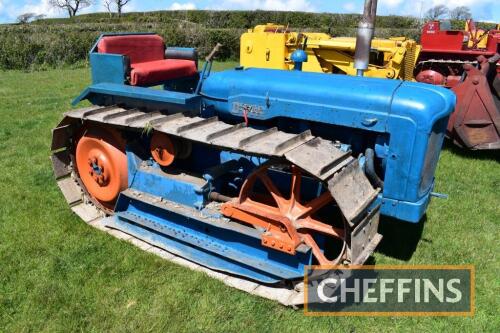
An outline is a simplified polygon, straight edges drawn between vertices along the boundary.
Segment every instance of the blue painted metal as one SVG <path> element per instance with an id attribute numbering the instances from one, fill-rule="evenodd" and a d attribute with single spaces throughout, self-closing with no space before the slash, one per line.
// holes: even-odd
<path id="1" fill-rule="evenodd" d="M 87 99 L 94 103 L 99 105 L 108 104 L 120 104 L 129 101 L 141 102 L 145 107 L 153 104 L 158 105 L 163 105 L 165 109 L 170 106 L 180 108 L 185 111 L 199 110 L 201 103 L 201 96 L 193 94 L 178 92 L 166 92 L 162 90 L 153 89 L 141 87 L 135 87 L 123 84 L 109 83 L 98 83 L 90 86 L 83 91 L 78 97 L 73 100 L 72 104 L 75 105 L 81 101 Z"/>
<path id="2" fill-rule="evenodd" d="M 304 50 L 300 49 L 298 49 L 294 51 L 291 56 L 291 59 L 294 63 L 294 70 L 302 71 L 302 64 L 303 62 L 307 62 L 307 54 Z"/>
<path id="3" fill-rule="evenodd" d="M 411 222 L 418 222 L 425 212 L 433 186 L 433 176 L 443 139 L 447 120 L 455 105 L 455 96 L 446 89 L 423 84 L 399 81 L 291 71 L 283 71 L 251 68 L 244 70 L 233 70 L 215 73 L 205 80 L 201 93 L 204 97 L 204 104 L 215 109 L 221 117 L 243 118 L 243 109 L 240 105 L 249 105 L 254 112 L 248 112 L 248 118 L 271 122 L 276 119 L 286 118 L 296 121 L 300 120 L 331 125 L 331 136 L 335 138 L 335 130 L 340 126 L 364 131 L 368 136 L 371 132 L 387 145 L 383 161 L 384 171 L 384 189 L 381 197 L 395 203 L 382 206 L 381 213 Z"/>
<path id="4" fill-rule="evenodd" d="M 142 161 L 137 155 L 130 151 L 127 151 L 128 170 L 129 178 L 129 188 L 135 189 L 144 192 L 160 197 L 165 198 L 183 205 L 202 209 L 207 201 L 207 196 L 209 189 L 207 182 L 199 181 L 195 182 L 179 175 L 169 175 L 162 171 L 158 164 L 152 161 Z"/>
<path id="5" fill-rule="evenodd" d="M 198 95 L 200 92 L 203 82 L 210 74 L 212 66 L 212 61 L 206 61 L 203 66 L 202 70 L 200 73 L 199 81 L 198 82 L 195 90 L 194 93 Z"/>
<path id="6" fill-rule="evenodd" d="M 411 222 L 418 222 L 426 210 L 434 184 L 434 174 L 443 140 L 447 120 L 455 105 L 455 95 L 447 89 L 424 84 L 371 78 L 294 71 L 286 71 L 262 69 L 237 69 L 212 73 L 207 63 L 199 82 L 192 87 L 194 94 L 127 86 L 119 83 L 102 83 L 91 85 L 73 103 L 86 99 L 95 104 L 106 105 L 121 103 L 126 105 L 178 111 L 193 110 L 206 117 L 216 115 L 223 120 L 234 123 L 242 121 L 246 109 L 250 125 L 262 128 L 277 126 L 286 131 L 299 132 L 309 129 L 314 133 L 327 139 L 336 140 L 349 144 L 355 153 L 362 153 L 368 146 L 375 149 L 378 164 L 383 173 L 384 189 L 378 200 L 382 203 L 381 214 Z M 93 60 L 105 65 L 111 58 L 97 57 Z M 236 158 L 228 153 L 221 162 Z"/>
<path id="7" fill-rule="evenodd" d="M 92 83 L 97 84 L 104 82 L 114 83 L 123 85 L 125 82 L 127 67 L 127 63 L 124 55 L 110 54 L 90 53 L 89 57 L 91 66 Z"/>
<path id="8" fill-rule="evenodd" d="M 127 151 L 129 178 L 129 188 L 140 196 L 130 195 L 126 192 L 122 192 L 115 207 L 115 215 L 109 218 L 108 225 L 121 229 L 151 243 L 183 257 L 214 269 L 240 275 L 267 283 L 273 283 L 286 279 L 295 279 L 303 277 L 304 267 L 312 263 L 312 254 L 309 247 L 304 246 L 298 247 L 297 255 L 292 256 L 261 246 L 261 237 L 262 231 L 223 219 L 220 214 L 203 208 L 209 189 L 207 181 L 190 177 L 168 175 L 161 171 L 157 164 L 149 160 L 143 160 L 128 146 Z M 162 206 L 166 201 L 159 198 L 168 198 L 169 210 Z M 151 200 L 152 196 L 158 200 Z"/>
<path id="9" fill-rule="evenodd" d="M 384 189 L 372 206 L 381 205 L 381 213 L 404 221 L 418 222 L 426 211 L 434 186 L 434 175 L 449 115 L 454 108 L 455 96 L 449 90 L 430 85 L 400 81 L 305 72 L 239 68 L 211 74 L 211 62 L 206 62 L 200 76 L 165 82 L 163 90 L 130 86 L 125 83 L 126 71 L 126 58 L 121 55 L 97 54 L 97 41 L 90 53 L 93 83 L 74 100 L 74 104 L 86 99 L 97 105 L 121 105 L 173 112 L 189 111 L 204 117 L 216 116 L 229 123 L 240 123 L 246 117 L 250 125 L 263 130 L 275 126 L 287 132 L 300 133 L 309 129 L 315 135 L 331 140 L 341 140 L 343 150 L 352 150 L 356 156 L 369 148 L 375 149 L 377 167 L 384 182 Z M 236 274 L 267 283 L 302 277 L 305 265 L 313 263 L 310 249 L 303 245 L 298 248 L 297 255 L 293 256 L 261 246 L 261 237 L 264 231 L 224 219 L 218 211 L 207 208 L 210 191 L 238 194 L 242 184 L 250 173 L 267 160 L 266 158 L 218 150 L 203 144 L 193 144 L 190 156 L 174 163 L 181 170 L 189 170 L 189 175 L 178 173 L 170 167 L 168 174 L 150 158 L 143 148 L 149 146 L 148 137 L 142 137 L 127 147 L 129 189 L 120 194 L 115 207 L 115 216 L 108 218 L 110 224 L 173 253 L 214 269 Z M 322 184 L 310 177 L 304 177 L 302 183 L 304 200 L 311 199 L 323 190 Z M 269 175 L 281 191 L 289 184 L 288 176 L 279 171 L 270 171 Z M 298 69 L 302 65 L 303 54 L 297 53 L 293 57 Z M 315 237 L 320 248 L 324 248 L 324 238 Z M 362 168 L 366 160 L 360 158 Z"/>
<path id="10" fill-rule="evenodd" d="M 255 230 L 238 224 L 209 223 L 209 219 L 203 219 L 195 214 L 196 210 L 180 213 L 173 210 L 169 210 L 129 197 L 121 193 L 116 208 L 118 212 L 111 218 L 116 226 L 170 252 L 181 256 L 210 268 L 236 274 L 267 283 L 273 283 L 286 279 L 295 279 L 303 277 L 304 266 L 310 264 L 312 256 L 309 248 L 302 248 L 295 257 L 261 246 L 261 234 Z"/>

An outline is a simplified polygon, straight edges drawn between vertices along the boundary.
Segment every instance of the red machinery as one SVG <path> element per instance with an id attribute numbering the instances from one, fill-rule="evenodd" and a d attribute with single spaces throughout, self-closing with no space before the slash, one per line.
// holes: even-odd
<path id="1" fill-rule="evenodd" d="M 452 89 L 458 97 L 455 111 L 450 118 L 447 130 L 447 136 L 460 146 L 472 149 L 500 149 L 500 27 L 487 31 L 477 28 L 472 20 L 467 20 L 465 30 L 456 30 L 446 29 L 444 22 L 434 21 L 427 22 L 423 28 L 421 39 L 422 48 L 419 60 L 415 69 L 415 76 L 417 81 L 445 86 Z"/>

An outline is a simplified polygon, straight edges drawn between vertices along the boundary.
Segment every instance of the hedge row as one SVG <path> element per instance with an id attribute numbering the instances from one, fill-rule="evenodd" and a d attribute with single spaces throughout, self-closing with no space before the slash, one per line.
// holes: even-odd
<path id="1" fill-rule="evenodd" d="M 201 56 L 208 53 L 217 42 L 221 43 L 225 46 L 219 55 L 219 59 L 224 60 L 228 59 L 237 60 L 239 56 L 239 37 L 246 29 L 262 23 L 271 22 L 287 24 L 295 30 L 327 32 L 336 36 L 355 36 L 359 15 L 348 14 L 322 14 L 287 12 L 248 11 L 169 11 L 165 12 L 129 13 L 120 18 L 111 18 L 105 14 L 95 14 L 83 15 L 70 19 L 49 19 L 22 25 L 0 25 L 0 69 L 23 69 L 27 70 L 85 63 L 88 57 L 88 51 L 100 33 L 132 31 L 138 32 L 154 32 L 163 36 L 168 46 L 178 46 L 197 47 Z M 418 21 L 414 18 L 393 16 L 377 17 L 376 37 L 403 36 L 418 39 L 420 30 Z"/>
<path id="2" fill-rule="evenodd" d="M 267 11 L 255 10 L 257 11 L 223 11 L 191 10 L 189 11 L 168 11 L 146 12 L 127 13 L 120 18 L 112 17 L 105 13 L 97 13 L 77 16 L 71 20 L 76 23 L 121 23 L 125 22 L 142 23 L 169 23 L 172 21 L 181 21 L 199 24 L 212 28 L 241 28 L 245 29 L 268 22 L 277 22 L 288 24 L 293 27 L 308 27 L 317 29 L 332 26 L 345 26 L 356 27 L 361 15 L 352 14 L 311 13 L 299 12 Z M 410 17 L 392 16 L 379 16 L 376 24 L 382 27 L 405 28 L 417 28 L 419 24 L 418 19 Z M 68 23 L 68 19 L 48 19 L 38 22 L 41 24 L 56 24 L 60 23 L 64 24 Z"/>
<path id="3" fill-rule="evenodd" d="M 99 25 L 90 24 L 88 25 L 67 25 L 55 27 L 49 26 L 43 28 L 35 25 L 13 26 L 6 28 L 0 28 L 0 69 L 35 69 L 47 67 L 54 67 L 82 63 L 88 59 L 88 52 L 101 32 L 118 32 L 129 31 L 152 32 L 160 34 L 166 42 L 167 46 L 184 46 L 197 47 L 201 55 L 207 54 L 218 41 L 225 46 L 219 55 L 219 59 L 239 59 L 239 36 L 245 31 L 241 29 L 203 29 L 202 27 L 194 26 L 127 24 Z"/>

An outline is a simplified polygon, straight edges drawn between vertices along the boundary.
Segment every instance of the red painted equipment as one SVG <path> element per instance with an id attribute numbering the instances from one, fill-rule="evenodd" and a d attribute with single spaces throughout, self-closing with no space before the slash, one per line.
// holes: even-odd
<path id="1" fill-rule="evenodd" d="M 422 48 L 415 72 L 416 81 L 445 86 L 452 89 L 457 94 L 457 102 L 455 111 L 450 118 L 447 130 L 447 135 L 457 145 L 472 149 L 500 149 L 500 55 L 500 32 L 498 28 L 487 31 L 477 28 L 472 20 L 468 20 L 463 31 L 443 29 L 444 23 L 437 21 L 432 21 L 425 24 L 422 33 L 421 42 Z"/>
<path id="2" fill-rule="evenodd" d="M 448 135 L 455 140 L 455 142 L 462 146 L 478 149 L 500 149 L 500 139 L 499 135 L 500 125 L 500 105 L 498 96 L 500 89 L 500 75 L 497 73 L 491 83 L 488 79 L 490 69 L 495 63 L 489 62 L 484 56 L 479 56 L 478 61 L 480 65 L 480 69 L 468 64 L 464 64 L 464 70 L 466 74 L 465 80 L 459 84 L 455 85 L 452 89 L 455 93 L 459 102 L 456 107 L 450 118 L 447 129 Z"/>

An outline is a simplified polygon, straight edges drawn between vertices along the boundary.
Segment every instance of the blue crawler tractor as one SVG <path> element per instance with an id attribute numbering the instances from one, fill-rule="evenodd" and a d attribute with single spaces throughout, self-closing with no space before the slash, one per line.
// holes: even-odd
<path id="1" fill-rule="evenodd" d="M 449 116 L 454 108 L 455 95 L 444 88 L 418 83 L 338 75 L 249 68 L 211 72 L 212 59 L 217 49 L 208 56 L 202 70 L 198 70 L 195 49 L 165 48 L 162 38 L 153 34 L 105 34 L 100 37 L 90 52 L 92 83 L 73 103 L 88 100 L 93 106 L 69 111 L 53 131 L 52 158 L 56 179 L 68 203 L 76 210 L 89 206 L 103 215 L 105 227 L 117 229 L 205 268 L 263 286 L 282 285 L 303 279 L 305 265 L 363 264 L 382 238 L 377 231 L 380 214 L 415 224 L 425 214 L 433 189 L 435 172 Z"/>

